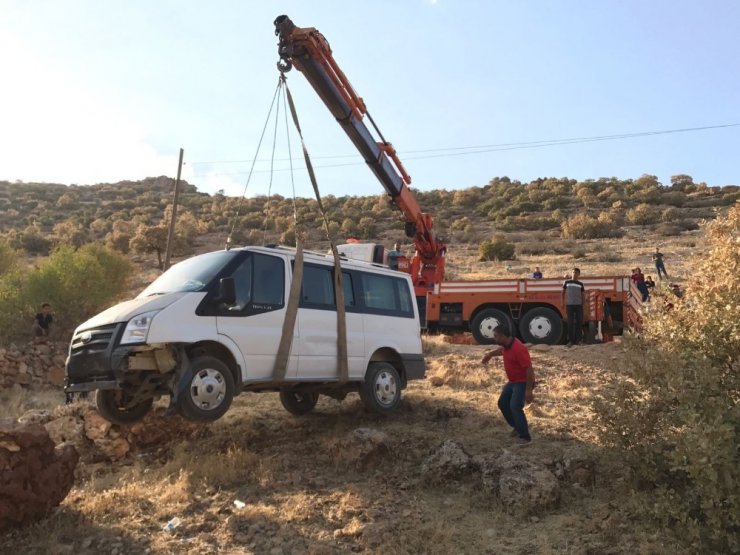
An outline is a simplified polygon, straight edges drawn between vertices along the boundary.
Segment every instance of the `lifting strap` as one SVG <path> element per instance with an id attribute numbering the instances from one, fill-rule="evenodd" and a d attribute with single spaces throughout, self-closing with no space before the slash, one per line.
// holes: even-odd
<path id="1" fill-rule="evenodd" d="M 294 103 L 284 75 L 281 72 L 281 82 L 283 86 L 292 118 L 301 140 L 303 153 L 309 176 L 323 221 L 326 233 L 329 240 L 334 260 L 334 281 L 337 321 L 337 344 L 339 385 L 348 383 L 348 359 L 345 303 L 340 255 L 329 232 L 328 221 L 323 205 L 316 177 L 302 133 Z M 293 277 L 283 325 L 283 331 L 273 371 L 273 380 L 278 381 L 284 380 L 294 333 L 295 324 L 302 286 L 303 266 L 303 253 L 301 235 L 296 232 L 296 256 L 293 271 Z"/>

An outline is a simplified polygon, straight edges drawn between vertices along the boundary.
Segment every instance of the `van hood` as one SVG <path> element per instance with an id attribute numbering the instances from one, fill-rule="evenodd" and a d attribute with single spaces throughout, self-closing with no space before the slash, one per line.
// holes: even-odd
<path id="1" fill-rule="evenodd" d="M 117 304 L 96 315 L 76 328 L 76 332 L 101 326 L 113 324 L 121 322 L 126 322 L 135 316 L 144 313 L 165 308 L 181 298 L 188 293 L 185 292 L 175 292 L 166 294 L 134 299 Z"/>

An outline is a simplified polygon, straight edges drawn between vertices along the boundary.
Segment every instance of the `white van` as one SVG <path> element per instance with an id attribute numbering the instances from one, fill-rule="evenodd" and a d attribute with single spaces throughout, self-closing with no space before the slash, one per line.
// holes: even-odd
<path id="1" fill-rule="evenodd" d="M 243 391 L 279 391 L 283 406 L 293 414 L 305 414 L 314 408 L 321 393 L 342 400 L 350 391 L 358 391 L 365 405 L 378 413 L 390 413 L 397 405 L 408 380 L 425 377 L 418 312 L 410 276 L 377 265 L 343 259 L 342 265 L 346 320 L 349 381 L 342 383 L 338 376 L 337 319 L 334 290 L 333 257 L 307 252 L 304 256 L 303 284 L 291 348 L 284 380 L 274 381 L 273 372 L 285 318 L 295 250 L 283 247 L 247 247 L 199 255 L 172 266 L 134 299 L 115 305 L 75 329 L 66 364 L 66 392 L 96 391 L 96 403 L 102 415 L 116 423 L 131 423 L 144 417 L 156 397 L 170 395 L 170 407 L 192 421 L 208 422 L 218 419 L 228 410 L 234 396 Z"/>

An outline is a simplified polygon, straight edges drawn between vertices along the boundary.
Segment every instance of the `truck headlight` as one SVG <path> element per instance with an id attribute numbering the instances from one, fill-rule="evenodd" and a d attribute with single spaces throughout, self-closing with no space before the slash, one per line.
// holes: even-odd
<path id="1" fill-rule="evenodd" d="M 122 344 L 136 344 L 145 342 L 152 321 L 154 317 L 159 311 L 158 310 L 140 314 L 131 319 L 127 324 L 120 342 Z"/>

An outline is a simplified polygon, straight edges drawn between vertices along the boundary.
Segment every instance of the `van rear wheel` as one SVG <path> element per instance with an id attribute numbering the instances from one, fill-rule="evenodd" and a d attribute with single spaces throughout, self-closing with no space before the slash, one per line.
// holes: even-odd
<path id="1" fill-rule="evenodd" d="M 296 416 L 301 416 L 306 414 L 313 410 L 318 402 L 319 394 L 313 392 L 309 392 L 287 389 L 281 389 L 279 394 L 282 405 L 288 412 Z"/>
<path id="2" fill-rule="evenodd" d="M 189 370 L 190 379 L 188 385 L 181 394 L 178 407 L 180 414 L 188 420 L 205 423 L 215 421 L 225 414 L 232 402 L 235 391 L 234 379 L 228 366 L 220 360 L 211 356 L 200 356 L 191 360 Z"/>
<path id="3" fill-rule="evenodd" d="M 376 362 L 369 365 L 365 380 L 361 385 L 360 390 L 360 395 L 365 407 L 374 412 L 385 415 L 390 413 L 396 408 L 400 401 L 401 395 L 401 382 L 399 374 L 395 367 L 388 363 L 384 362 Z"/>
<path id="4" fill-rule="evenodd" d="M 123 390 L 119 389 L 96 390 L 95 400 L 97 409 L 101 416 L 110 422 L 121 425 L 128 425 L 143 419 L 150 410 L 153 404 L 154 399 L 150 398 L 132 406 L 128 406 L 131 399 Z"/>

